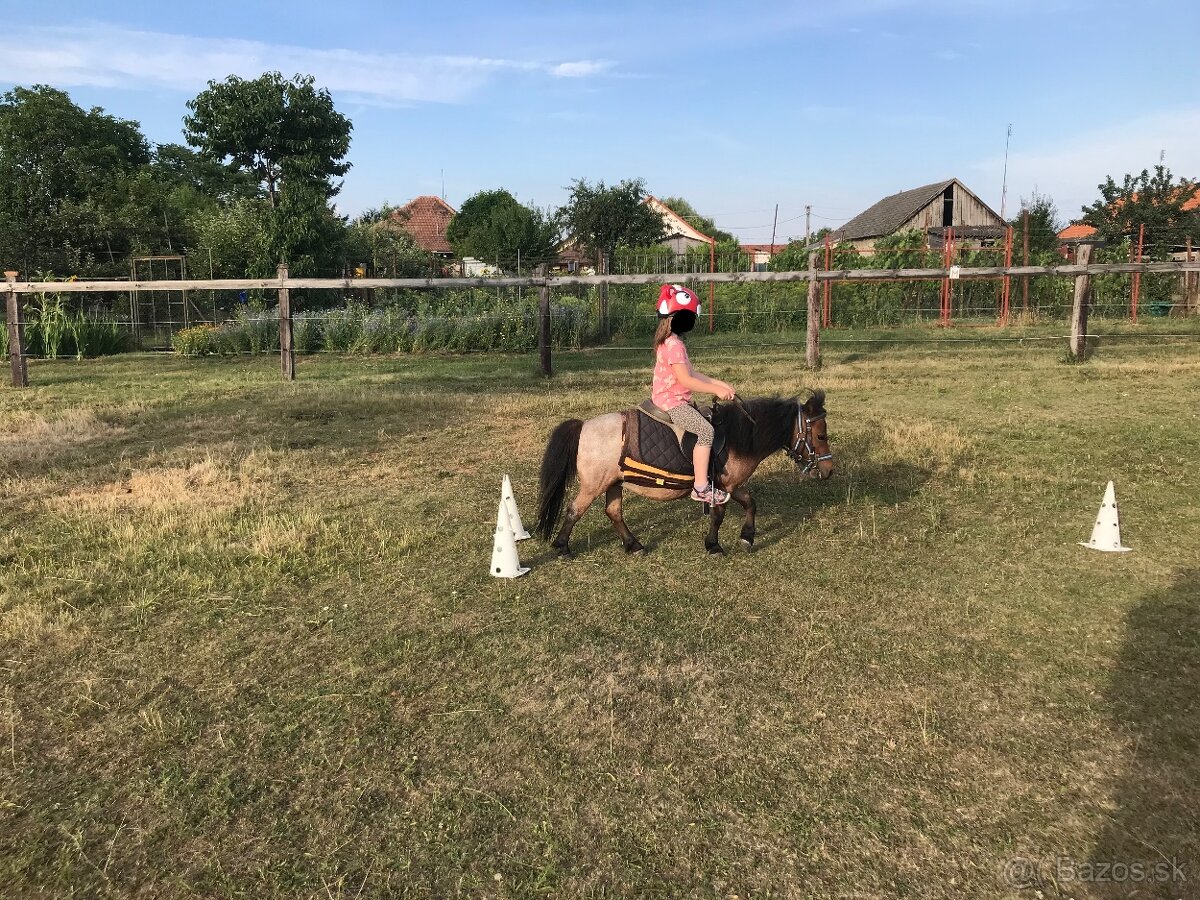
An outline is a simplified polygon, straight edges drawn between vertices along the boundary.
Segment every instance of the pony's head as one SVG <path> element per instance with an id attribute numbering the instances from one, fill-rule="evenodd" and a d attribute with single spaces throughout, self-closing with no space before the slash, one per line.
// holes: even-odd
<path id="1" fill-rule="evenodd" d="M 793 428 L 792 443 L 787 453 L 805 476 L 826 479 L 833 474 L 834 466 L 826 422 L 825 393 L 819 390 L 810 394 L 805 402 L 797 405 L 797 417 Z"/>

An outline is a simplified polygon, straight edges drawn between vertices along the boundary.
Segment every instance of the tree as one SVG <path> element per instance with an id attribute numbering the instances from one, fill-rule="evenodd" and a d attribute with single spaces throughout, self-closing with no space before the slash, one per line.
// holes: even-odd
<path id="1" fill-rule="evenodd" d="M 344 250 L 347 259 L 351 264 L 366 263 L 377 272 L 387 272 L 389 277 L 416 277 L 428 274 L 429 257 L 417 244 L 411 234 L 404 230 L 395 215 L 398 209 L 385 202 L 381 207 L 364 211 L 349 224 L 346 230 Z"/>
<path id="2" fill-rule="evenodd" d="M 208 87 L 186 105 L 192 113 L 184 118 L 186 140 L 208 158 L 223 162 L 228 161 L 238 169 L 254 174 L 265 187 L 272 208 L 278 207 L 281 193 L 291 181 L 325 184 L 330 198 L 341 189 L 330 180 L 347 172 L 351 165 L 343 161 L 349 149 L 351 122 L 335 110 L 329 91 L 315 88 L 313 76 L 298 76 L 286 81 L 278 72 L 269 72 L 252 81 L 230 76 L 223 82 L 209 81 Z"/>
<path id="3" fill-rule="evenodd" d="M 1145 169 L 1137 176 L 1126 174 L 1122 185 L 1118 186 L 1110 175 L 1098 188 L 1102 198 L 1083 210 L 1082 222 L 1096 228 L 1099 236 L 1113 243 L 1118 243 L 1125 239 L 1136 241 L 1140 226 L 1145 225 L 1145 255 L 1151 258 L 1163 258 L 1170 255 L 1172 247 L 1184 243 L 1188 236 L 1200 236 L 1200 208 L 1184 209 L 1197 195 L 1200 185 L 1186 179 L 1175 180 L 1168 168 L 1158 164 L 1152 174 Z"/>
<path id="4" fill-rule="evenodd" d="M 507 190 L 480 191 L 463 203 L 457 214 L 450 220 L 446 237 L 460 255 L 475 257 L 486 261 L 500 258 L 509 261 L 518 257 L 532 261 L 544 261 L 552 255 L 556 237 L 556 228 L 544 213 L 519 203 Z"/>
<path id="5" fill-rule="evenodd" d="M 717 227 L 713 219 L 702 215 L 686 200 L 681 197 L 670 197 L 661 201 L 670 209 L 685 220 L 691 226 L 707 236 L 714 238 L 720 243 L 737 242 L 736 236 Z"/>
<path id="6" fill-rule="evenodd" d="M 649 246 L 662 240 L 666 225 L 661 216 L 645 204 L 646 194 L 642 179 L 624 180 L 609 189 L 601 180 L 594 187 L 584 179 L 573 180 L 568 203 L 557 212 L 558 224 L 600 262 L 620 246 Z"/>
<path id="7" fill-rule="evenodd" d="M 1014 242 L 1023 242 L 1023 230 L 1028 224 L 1030 249 L 1033 254 L 1057 252 L 1059 241 L 1057 235 L 1063 226 L 1053 199 L 1035 190 L 1029 199 L 1021 197 L 1021 206 L 1022 212 L 1008 223 L 1014 228 Z"/>
<path id="8" fill-rule="evenodd" d="M 42 84 L 31 88 L 17 87 L 0 96 L 0 253 L 6 266 L 17 268 L 79 268 L 102 256 L 126 252 L 130 241 L 128 226 L 116 231 L 117 210 L 126 194 L 122 184 L 150 162 L 149 147 L 137 123 L 112 117 L 98 107 L 84 112 L 66 93 Z"/>
<path id="9" fill-rule="evenodd" d="M 337 269 L 344 226 L 328 205 L 341 188 L 331 180 L 346 173 L 351 165 L 344 160 L 350 145 L 351 122 L 335 110 L 329 91 L 315 88 L 313 76 L 297 76 L 287 81 L 277 72 L 269 72 L 252 81 L 231 76 L 223 82 L 210 81 L 207 89 L 187 104 L 191 114 L 185 117 L 185 138 L 206 158 L 251 174 L 265 189 L 271 212 L 267 233 L 267 251 L 272 259 L 288 262 L 292 272 L 305 275 Z"/>

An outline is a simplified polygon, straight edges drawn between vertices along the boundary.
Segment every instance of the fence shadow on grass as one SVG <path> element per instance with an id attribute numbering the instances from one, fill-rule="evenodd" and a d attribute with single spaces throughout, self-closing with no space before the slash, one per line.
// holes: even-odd
<path id="1" fill-rule="evenodd" d="M 1131 760 L 1117 782 L 1114 808 L 1100 835 L 1090 861 L 1098 867 L 1107 865 L 1114 880 L 1100 896 L 1181 898 L 1196 895 L 1200 871 L 1200 687 L 1200 567 L 1178 572 L 1169 588 L 1148 593 L 1126 616 L 1127 633 L 1107 697 L 1116 726 L 1128 735 L 1132 743 Z M 1130 866 L 1139 863 L 1160 878 L 1115 883 L 1122 872 L 1115 864 Z"/>

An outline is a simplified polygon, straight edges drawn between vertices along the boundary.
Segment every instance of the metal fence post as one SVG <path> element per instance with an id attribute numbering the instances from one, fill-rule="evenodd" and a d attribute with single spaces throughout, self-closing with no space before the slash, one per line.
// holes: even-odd
<path id="1" fill-rule="evenodd" d="M 538 286 L 539 308 L 538 343 L 541 369 L 543 375 L 548 376 L 552 375 L 551 350 L 551 320 L 549 279 L 546 265 L 542 264 L 535 269 L 535 277 L 541 281 Z"/>
<path id="2" fill-rule="evenodd" d="M 25 352 L 23 323 L 21 319 L 21 298 L 14 288 L 18 273 L 14 271 L 5 271 L 7 286 L 7 306 L 6 311 L 12 383 L 14 387 L 27 387 L 29 383 L 27 361 Z"/>

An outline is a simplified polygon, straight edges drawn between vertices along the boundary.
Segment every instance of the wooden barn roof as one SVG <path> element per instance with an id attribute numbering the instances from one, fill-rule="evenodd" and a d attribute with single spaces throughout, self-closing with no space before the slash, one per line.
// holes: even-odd
<path id="1" fill-rule="evenodd" d="M 838 240 L 855 240 L 891 234 L 954 183 L 955 178 L 902 192 L 886 197 L 853 218 L 833 234 Z"/>
<path id="2" fill-rule="evenodd" d="M 453 249 L 446 239 L 447 228 L 456 211 L 438 196 L 424 195 L 415 198 L 393 214 L 395 221 L 412 236 L 419 247 L 427 252 L 434 253 L 452 253 Z"/>
<path id="3" fill-rule="evenodd" d="M 831 236 L 837 240 L 856 240 L 884 236 L 896 231 L 926 205 L 933 201 L 954 183 L 990 211 L 990 207 L 981 200 L 958 179 L 952 178 L 946 180 L 905 191 L 886 197 L 850 220 Z M 999 216 L 992 211 L 998 221 Z"/>

